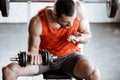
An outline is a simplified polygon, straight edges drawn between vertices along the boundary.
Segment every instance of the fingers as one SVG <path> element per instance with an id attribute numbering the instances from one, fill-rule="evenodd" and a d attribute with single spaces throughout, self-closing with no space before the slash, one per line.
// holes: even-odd
<path id="1" fill-rule="evenodd" d="M 32 64 L 38 65 L 36 64 L 41 64 L 42 62 L 42 58 L 41 54 L 36 54 L 34 57 L 34 62 L 33 60 L 34 63 Z"/>
<path id="2" fill-rule="evenodd" d="M 42 63 L 42 58 L 40 54 L 34 53 L 27 53 L 30 57 L 30 64 L 33 65 L 37 65 Z"/>
<path id="3" fill-rule="evenodd" d="M 76 39 L 74 38 L 77 38 L 73 35 L 69 35 L 71 36 L 68 36 L 67 40 L 72 43 L 75 44 L 76 43 Z"/>
<path id="4" fill-rule="evenodd" d="M 42 55 L 40 54 L 39 53 L 38 62 L 39 60 L 38 64 L 41 64 L 42 62 Z"/>
<path id="5" fill-rule="evenodd" d="M 32 61 L 33 59 L 32 64 L 32 65 L 36 65 L 38 62 L 37 57 L 38 57 L 35 53 L 35 55 L 33 55 L 32 59 L 33 57 Z"/>
<path id="6" fill-rule="evenodd" d="M 40 64 L 41 62 L 40 55 L 38 55 L 37 59 L 38 63 L 36 64 Z"/>
<path id="7" fill-rule="evenodd" d="M 80 42 L 80 37 L 75 37 L 74 40 L 76 43 L 79 42 Z"/>
<path id="8" fill-rule="evenodd" d="M 73 39 L 72 38 L 71 43 L 75 44 L 77 42 L 75 41 L 77 40 Z"/>
<path id="9" fill-rule="evenodd" d="M 80 33 L 76 33 L 73 35 L 68 36 L 67 40 L 72 43 L 75 44 L 80 42 L 82 34 Z"/>

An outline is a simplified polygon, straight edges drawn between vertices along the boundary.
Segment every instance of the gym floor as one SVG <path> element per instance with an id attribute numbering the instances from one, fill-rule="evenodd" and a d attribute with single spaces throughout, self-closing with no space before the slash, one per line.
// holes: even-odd
<path id="1" fill-rule="evenodd" d="M 120 24 L 106 23 L 91 23 L 90 26 L 91 26 L 92 38 L 90 42 L 89 43 L 84 45 L 84 54 L 96 63 L 100 69 L 101 73 L 101 80 L 119 80 L 120 78 L 120 68 L 119 70 L 120 62 L 120 28 Z M 0 52 L 1 56 L 0 57 L 0 68 L 1 68 L 7 64 L 11 62 L 9 61 L 11 57 L 15 57 L 19 51 L 26 51 L 27 49 L 27 40 L 28 36 L 27 27 L 28 29 L 27 24 L 7 24 L 9 23 L 3 24 L 4 23 L 0 24 Z M 20 79 L 19 77 L 19 80 L 43 80 L 41 75 L 38 77 L 31 77 L 28 79 Z M 2 74 L 0 70 L 0 80 L 2 80 Z"/>

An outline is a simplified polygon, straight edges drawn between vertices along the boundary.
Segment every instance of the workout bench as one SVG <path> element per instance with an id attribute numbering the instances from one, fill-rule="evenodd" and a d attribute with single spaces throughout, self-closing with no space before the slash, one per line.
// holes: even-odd
<path id="1" fill-rule="evenodd" d="M 47 72 L 43 74 L 43 78 L 47 80 L 52 79 L 57 79 L 55 80 L 62 79 L 67 80 L 65 79 L 70 80 L 72 80 L 72 77 L 62 72 L 54 71 L 50 71 L 48 72 Z"/>

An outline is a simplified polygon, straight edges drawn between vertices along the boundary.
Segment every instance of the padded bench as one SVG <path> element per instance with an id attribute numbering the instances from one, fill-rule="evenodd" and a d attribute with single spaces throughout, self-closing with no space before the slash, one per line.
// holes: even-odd
<path id="1" fill-rule="evenodd" d="M 66 80 L 64 79 L 72 80 L 72 77 L 62 72 L 54 71 L 50 71 L 43 74 L 43 76 L 44 79 L 63 79 Z"/>

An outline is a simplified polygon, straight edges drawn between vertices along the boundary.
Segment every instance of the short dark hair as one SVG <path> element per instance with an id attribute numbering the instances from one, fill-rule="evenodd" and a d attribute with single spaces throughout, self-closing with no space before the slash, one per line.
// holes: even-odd
<path id="1" fill-rule="evenodd" d="M 73 16 L 73 15 L 75 11 L 75 5 L 73 0 L 57 0 L 55 4 L 55 9 L 57 17 L 58 18 L 62 16 L 63 14 L 67 16 Z"/>

